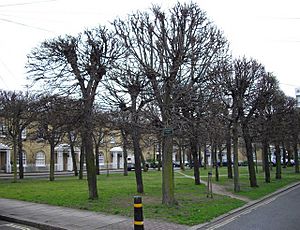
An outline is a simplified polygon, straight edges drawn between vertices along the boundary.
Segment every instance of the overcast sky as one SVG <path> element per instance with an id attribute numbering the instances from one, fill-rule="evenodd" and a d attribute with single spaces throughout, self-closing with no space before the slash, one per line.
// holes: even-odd
<path id="1" fill-rule="evenodd" d="M 106 25 L 118 16 L 122 17 L 137 10 L 146 10 L 153 4 L 158 4 L 165 8 L 170 8 L 178 1 L 172 0 L 55 0 L 0 0 L 0 89 L 22 90 L 26 84 L 25 71 L 26 55 L 34 47 L 44 40 L 60 35 L 69 34 L 75 35 L 87 27 L 93 27 L 99 24 Z M 295 96 L 295 87 L 300 87 L 300 0 L 194 0 L 200 7 L 206 11 L 209 18 L 223 31 L 230 42 L 233 55 L 237 57 L 245 56 L 254 58 L 266 66 L 266 70 L 275 74 L 283 91 L 290 96 Z"/>

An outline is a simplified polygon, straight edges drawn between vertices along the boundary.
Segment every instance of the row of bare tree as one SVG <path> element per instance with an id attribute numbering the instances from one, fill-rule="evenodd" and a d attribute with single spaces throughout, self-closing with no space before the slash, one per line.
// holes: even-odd
<path id="1" fill-rule="evenodd" d="M 104 126 L 108 123 L 122 132 L 124 159 L 127 159 L 126 154 L 129 143 L 131 143 L 135 156 L 137 191 L 143 193 L 142 167 L 144 160 L 140 145 L 142 136 L 147 134 L 154 137 L 162 147 L 162 204 L 172 205 L 176 203 L 174 191 L 174 177 L 172 157 L 174 144 L 178 144 L 180 151 L 188 148 L 193 160 L 195 183 L 200 184 L 200 150 L 209 144 L 213 153 L 213 158 L 217 169 L 217 155 L 226 147 L 228 163 L 228 176 L 234 179 L 234 189 L 239 192 L 238 151 L 238 143 L 241 136 L 245 142 L 251 186 L 257 186 L 253 155 L 253 143 L 262 143 L 263 148 L 266 182 L 270 181 L 268 150 L 271 143 L 276 145 L 276 155 L 278 159 L 277 169 L 278 179 L 280 175 L 280 145 L 293 146 L 297 173 L 299 170 L 297 148 L 299 132 L 299 114 L 295 107 L 295 101 L 287 97 L 280 91 L 275 76 L 265 70 L 264 66 L 253 59 L 242 58 L 233 59 L 229 53 L 229 45 L 223 34 L 207 17 L 197 4 L 177 4 L 167 12 L 155 6 L 148 11 L 128 15 L 128 19 L 115 19 L 110 30 L 104 27 L 88 29 L 76 36 L 59 37 L 43 42 L 28 55 L 28 78 L 39 86 L 40 91 L 44 94 L 58 95 L 50 98 L 67 98 L 66 102 L 57 107 L 53 113 L 44 113 L 52 103 L 44 103 L 44 107 L 39 107 L 42 122 L 54 121 L 43 126 L 52 128 L 47 139 L 52 147 L 60 140 L 55 132 L 68 123 L 70 131 L 70 142 L 74 139 L 74 130 L 79 129 L 82 143 L 82 150 L 85 154 L 89 192 L 89 199 L 98 198 L 96 177 L 97 171 L 94 150 L 97 146 L 97 141 L 93 142 L 95 122 Z M 73 103 L 78 104 L 72 110 L 76 112 L 61 115 L 58 111 L 63 111 Z M 233 170 L 231 164 L 231 152 L 234 156 Z M 94 118 L 105 111 L 106 115 Z"/>

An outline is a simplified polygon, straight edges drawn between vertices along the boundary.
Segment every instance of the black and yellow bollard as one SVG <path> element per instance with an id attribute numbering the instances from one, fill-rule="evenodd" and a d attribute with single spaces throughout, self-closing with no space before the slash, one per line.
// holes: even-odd
<path id="1" fill-rule="evenodd" d="M 142 197 L 140 196 L 134 196 L 134 230 L 144 230 L 143 214 L 142 203 Z"/>
<path id="2" fill-rule="evenodd" d="M 207 197 L 213 198 L 212 185 L 212 172 L 210 172 L 212 171 L 208 172 L 207 187 Z"/>

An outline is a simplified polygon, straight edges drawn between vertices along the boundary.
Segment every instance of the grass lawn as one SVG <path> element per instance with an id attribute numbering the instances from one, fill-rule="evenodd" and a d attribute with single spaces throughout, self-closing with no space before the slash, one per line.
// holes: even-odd
<path id="1" fill-rule="evenodd" d="M 9 180 L 0 180 L 0 197 L 16 199 L 40 203 L 45 203 L 62 206 L 121 215 L 133 217 L 133 196 L 137 195 L 136 192 L 135 177 L 134 172 L 130 172 L 129 176 L 125 177 L 120 174 L 100 175 L 98 178 L 99 200 L 95 201 L 88 200 L 87 182 L 73 177 L 59 177 L 53 183 L 45 179 L 25 179 L 17 183 L 13 183 Z M 242 206 L 245 202 L 220 195 L 214 195 L 213 199 L 206 197 L 206 187 L 203 185 L 195 186 L 193 179 L 184 177 L 175 171 L 175 196 L 179 204 L 173 207 L 165 206 L 161 204 L 161 172 L 155 171 L 150 171 L 143 174 L 145 193 L 142 195 L 143 199 L 143 209 L 145 218 L 159 219 L 181 224 L 192 225 L 203 223 L 208 221 L 235 208 Z M 259 188 L 250 188 L 249 183 L 247 167 L 240 167 L 240 176 L 241 192 L 238 194 L 246 196 L 251 199 L 257 199 L 289 184 L 300 180 L 300 174 L 294 174 L 294 168 L 282 169 L 282 180 L 275 180 L 275 170 L 271 171 L 271 183 L 268 184 L 264 182 L 264 176 L 263 172 L 259 172 L 257 176 Z M 225 186 L 228 190 L 233 192 L 233 180 L 227 178 L 227 168 L 223 166 L 220 170 L 220 179 L 219 184 Z M 201 168 L 201 176 L 203 180 L 207 179 L 208 170 Z M 186 170 L 184 173 L 188 175 L 193 175 L 193 170 Z"/>
<path id="2" fill-rule="evenodd" d="M 91 201 L 87 199 L 88 195 L 86 180 L 82 180 L 72 177 L 57 178 L 55 181 L 51 182 L 46 179 L 25 179 L 17 183 L 13 183 L 9 180 L 0 180 L 0 197 L 16 199 L 40 203 L 45 203 L 62 206 L 128 216 L 133 217 L 133 197 L 136 193 L 135 177 L 134 172 L 130 172 L 129 176 L 125 177 L 121 174 L 101 175 L 98 178 L 99 200 L 95 201 Z M 159 219 L 182 224 L 193 225 L 205 222 L 211 219 L 243 205 L 243 201 L 238 200 L 215 194 L 213 199 L 206 197 L 206 187 L 203 185 L 195 186 L 193 180 L 189 178 L 185 178 L 176 173 L 175 176 L 175 196 L 179 204 L 173 207 L 165 206 L 161 204 L 161 172 L 152 171 L 143 174 L 145 194 L 143 194 L 144 218 Z"/>
<path id="3" fill-rule="evenodd" d="M 290 167 L 286 168 L 282 168 L 282 179 L 279 180 L 275 179 L 275 174 L 276 170 L 274 167 L 271 173 L 271 182 L 269 183 L 265 183 L 264 176 L 264 172 L 260 169 L 257 175 L 257 179 L 258 187 L 256 188 L 251 188 L 249 185 L 249 178 L 248 174 L 244 174 L 240 176 L 241 192 L 240 190 L 239 194 L 247 197 L 250 199 L 254 199 L 253 200 L 261 198 L 279 189 L 288 185 L 289 184 L 300 181 L 300 174 L 297 174 L 293 171 L 295 171 L 294 167 Z M 225 185 L 228 190 L 233 192 L 233 181 L 231 180 L 226 179 L 226 177 L 221 177 L 220 180 L 220 184 Z"/>
<path id="4" fill-rule="evenodd" d="M 241 191 L 237 194 L 245 196 L 253 200 L 261 198 L 266 195 L 271 193 L 289 184 L 300 181 L 300 174 L 295 174 L 295 169 L 292 167 L 282 168 L 282 180 L 276 180 L 275 177 L 276 170 L 275 166 L 271 172 L 271 183 L 265 183 L 264 178 L 264 173 L 260 167 L 258 167 L 258 172 L 256 176 L 259 187 L 255 188 L 251 188 L 249 185 L 248 166 L 239 167 L 240 179 L 240 185 Z M 213 177 L 213 182 L 225 186 L 228 191 L 233 192 L 233 180 L 227 178 L 227 167 L 220 167 L 219 170 L 220 177 L 219 182 L 215 182 L 215 169 L 212 169 Z M 201 179 L 206 180 L 208 171 L 201 168 L 200 173 L 201 175 Z M 193 175 L 193 171 L 188 169 L 185 173 L 189 175 Z"/>

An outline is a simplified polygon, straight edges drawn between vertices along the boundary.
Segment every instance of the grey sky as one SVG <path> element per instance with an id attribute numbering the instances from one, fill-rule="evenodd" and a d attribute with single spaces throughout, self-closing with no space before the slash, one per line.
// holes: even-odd
<path id="1" fill-rule="evenodd" d="M 76 34 L 86 27 L 93 27 L 99 24 L 106 25 L 117 16 L 124 17 L 128 13 L 149 8 L 155 3 L 167 8 L 172 6 L 178 1 L 172 0 L 108 0 L 104 1 L 96 0 L 0 0 L 0 26 L 1 30 L 0 43 L 0 89 L 23 89 L 26 84 L 24 70 L 26 59 L 26 54 L 41 41 L 60 35 L 69 34 Z M 276 75 L 281 84 L 280 85 L 287 95 L 294 96 L 294 89 L 300 86 L 299 68 L 300 54 L 300 2 L 295 0 L 193 0 L 206 11 L 210 19 L 214 21 L 217 26 L 223 30 L 231 45 L 232 52 L 235 57 L 243 56 L 255 58 L 266 66 L 267 71 L 272 72 Z"/>

